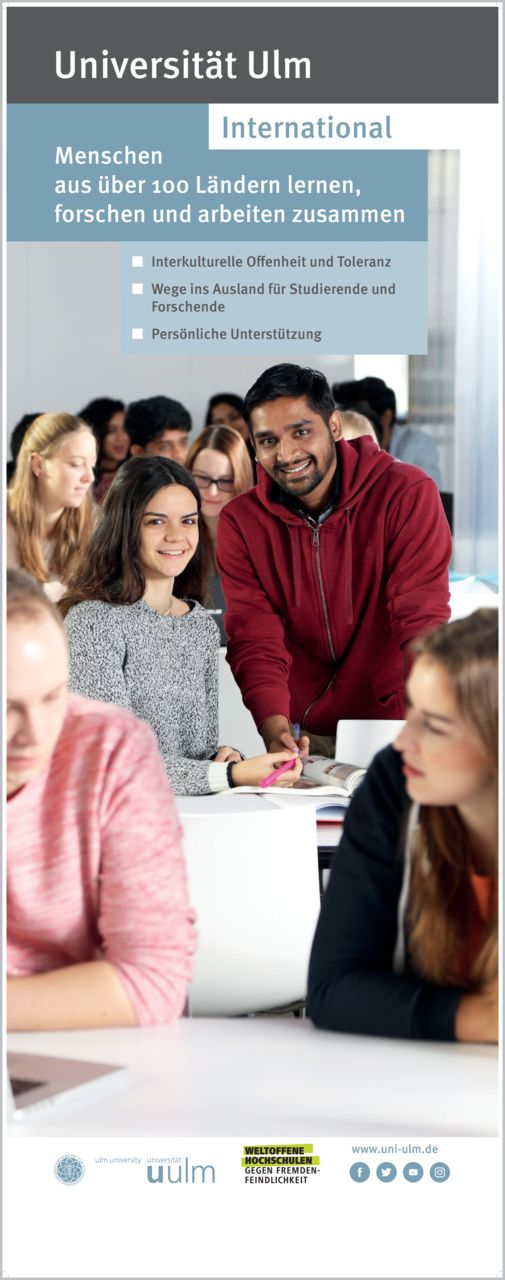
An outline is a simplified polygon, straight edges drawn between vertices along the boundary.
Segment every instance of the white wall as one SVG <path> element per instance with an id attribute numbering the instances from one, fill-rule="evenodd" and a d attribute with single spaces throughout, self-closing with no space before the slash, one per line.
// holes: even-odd
<path id="1" fill-rule="evenodd" d="M 8 246 L 8 346 L 7 439 L 22 414 L 36 410 L 78 412 L 92 398 L 106 395 L 127 401 L 163 393 L 183 402 L 192 415 L 195 433 L 203 427 L 206 404 L 211 395 L 222 390 L 244 395 L 263 369 L 284 359 L 302 364 L 317 364 L 331 382 L 353 377 L 353 356 L 291 356 L 287 353 L 267 355 L 122 355 L 120 351 L 120 247 L 118 243 L 11 242 Z"/>
<path id="2" fill-rule="evenodd" d="M 395 392 L 398 418 L 406 417 L 409 409 L 409 356 L 405 354 L 395 355 L 369 355 L 361 354 L 354 357 L 354 375 L 357 380 L 370 376 L 382 378 Z"/>

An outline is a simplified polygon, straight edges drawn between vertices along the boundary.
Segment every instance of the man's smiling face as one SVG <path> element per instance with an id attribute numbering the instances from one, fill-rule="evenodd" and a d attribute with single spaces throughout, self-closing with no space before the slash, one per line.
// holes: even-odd
<path id="1" fill-rule="evenodd" d="M 339 415 L 336 411 L 331 414 L 328 425 L 319 412 L 310 408 L 305 397 L 281 397 L 258 405 L 252 412 L 252 426 L 257 459 L 267 473 L 284 491 L 302 500 L 306 495 L 315 495 L 332 479 L 336 466 L 335 442 L 341 437 L 341 423 Z"/>

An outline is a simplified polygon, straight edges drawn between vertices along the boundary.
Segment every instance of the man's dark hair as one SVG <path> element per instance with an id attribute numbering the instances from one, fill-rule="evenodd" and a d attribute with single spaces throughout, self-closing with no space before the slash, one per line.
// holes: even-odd
<path id="1" fill-rule="evenodd" d="M 333 384 L 332 391 L 337 408 L 347 409 L 352 405 L 358 404 L 363 400 L 362 387 L 362 382 L 357 380 L 351 380 Z"/>
<path id="2" fill-rule="evenodd" d="M 367 400 L 370 406 L 379 417 L 387 408 L 393 410 L 393 422 L 396 417 L 396 397 L 392 388 L 388 387 L 382 379 L 371 377 L 366 377 L 361 380 L 364 391 L 363 398 Z"/>
<path id="3" fill-rule="evenodd" d="M 126 413 L 125 428 L 130 437 L 131 443 L 143 447 L 162 434 L 165 430 L 178 429 L 190 432 L 192 424 L 190 414 L 181 403 L 161 395 L 133 402 L 129 405 Z"/>
<path id="4" fill-rule="evenodd" d="M 344 382 L 334 385 L 332 389 L 337 406 L 348 409 L 352 406 L 356 408 L 366 402 L 378 417 L 387 409 L 393 409 L 393 422 L 396 417 L 396 399 L 394 391 L 386 385 L 383 379 L 377 377 L 369 376 L 358 380 Z"/>
<path id="5" fill-rule="evenodd" d="M 328 425 L 330 416 L 335 411 L 335 405 L 328 382 L 322 373 L 316 370 L 288 363 L 273 366 L 262 373 L 245 397 L 243 407 L 243 414 L 252 436 L 251 416 L 254 409 L 264 403 L 282 397 L 305 398 L 310 408 L 321 416 Z"/>

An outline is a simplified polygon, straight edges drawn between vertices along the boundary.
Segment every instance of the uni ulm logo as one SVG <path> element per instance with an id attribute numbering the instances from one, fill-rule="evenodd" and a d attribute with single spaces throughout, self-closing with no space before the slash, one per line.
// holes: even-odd
<path id="1" fill-rule="evenodd" d="M 83 1161 L 77 1156 L 70 1154 L 65 1154 L 56 1161 L 54 1168 L 55 1176 L 62 1185 L 69 1186 L 75 1185 L 83 1179 L 85 1171 L 85 1167 Z"/>

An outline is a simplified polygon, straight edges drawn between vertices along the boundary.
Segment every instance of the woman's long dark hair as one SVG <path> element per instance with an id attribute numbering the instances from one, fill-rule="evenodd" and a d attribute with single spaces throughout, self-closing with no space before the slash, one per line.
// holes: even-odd
<path id="1" fill-rule="evenodd" d="M 233 408 L 243 417 L 243 399 L 234 393 L 218 393 L 211 397 L 208 403 L 205 422 L 205 427 L 213 425 L 212 418 L 212 414 L 213 410 L 217 404 L 224 403 L 229 405 Z"/>
<path id="2" fill-rule="evenodd" d="M 141 528 L 145 509 L 159 490 L 172 485 L 182 486 L 189 490 L 199 512 L 201 503 L 199 490 L 191 474 L 178 463 L 159 456 L 146 456 L 127 459 L 118 471 L 102 504 L 95 527 L 77 567 L 68 581 L 66 593 L 58 605 L 64 617 L 75 604 L 90 600 L 102 600 L 112 604 L 133 604 L 142 598 L 146 589 L 146 582 L 140 560 Z M 206 596 L 200 541 L 186 569 L 174 580 L 174 594 L 178 598 L 191 598 L 201 604 Z"/>
<path id="3" fill-rule="evenodd" d="M 91 426 L 97 442 L 97 461 L 95 467 L 95 478 L 97 482 L 101 479 L 103 472 L 102 468 L 103 442 L 111 419 L 116 413 L 125 411 L 125 405 L 121 400 L 117 400 L 106 397 L 101 397 L 90 402 L 78 416 Z"/>

